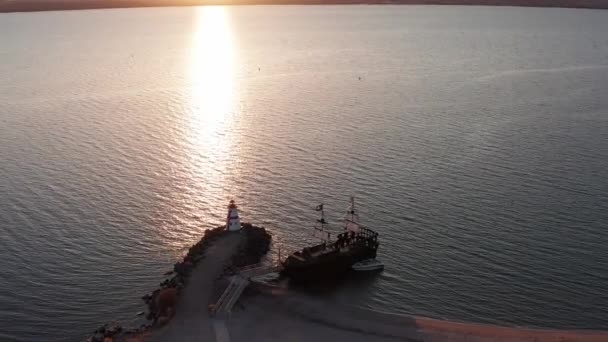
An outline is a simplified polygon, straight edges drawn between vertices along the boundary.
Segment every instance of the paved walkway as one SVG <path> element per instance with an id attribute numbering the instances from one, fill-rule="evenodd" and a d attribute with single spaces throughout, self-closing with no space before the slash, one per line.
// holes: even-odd
<path id="1" fill-rule="evenodd" d="M 201 341 L 212 342 L 216 340 L 212 320 L 209 314 L 208 307 L 213 290 L 215 281 L 222 271 L 223 267 L 233 254 L 244 237 L 239 233 L 228 233 L 213 243 L 206 252 L 204 259 L 199 262 L 193 271 L 178 304 L 175 315 L 168 325 L 154 332 L 147 338 L 145 342 L 197 342 Z"/>
<path id="2" fill-rule="evenodd" d="M 213 322 L 213 326 L 215 331 L 216 337 L 216 342 L 230 342 L 230 335 L 227 328 L 225 324 L 225 321 L 221 319 L 214 319 Z"/>

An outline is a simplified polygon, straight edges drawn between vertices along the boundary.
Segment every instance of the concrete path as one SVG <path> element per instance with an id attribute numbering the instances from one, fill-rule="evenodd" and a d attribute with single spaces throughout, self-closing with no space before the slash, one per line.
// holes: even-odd
<path id="1" fill-rule="evenodd" d="M 180 298 L 175 315 L 168 325 L 154 332 L 144 340 L 148 342 L 172 342 L 176 341 L 185 342 L 211 342 L 216 340 L 212 320 L 209 314 L 208 307 L 214 287 L 214 282 L 222 272 L 224 266 L 235 252 L 239 244 L 244 237 L 238 232 L 226 234 L 213 243 L 206 252 L 204 259 L 199 262 L 193 271 L 186 287 Z"/>
<path id="2" fill-rule="evenodd" d="M 230 335 L 223 319 L 214 319 L 213 322 L 213 326 L 215 331 L 216 337 L 216 342 L 230 342 Z"/>

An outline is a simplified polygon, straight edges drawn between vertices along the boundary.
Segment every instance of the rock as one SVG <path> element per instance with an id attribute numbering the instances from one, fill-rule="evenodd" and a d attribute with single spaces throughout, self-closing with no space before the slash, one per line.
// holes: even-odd
<path id="1" fill-rule="evenodd" d="M 104 342 L 104 335 L 101 333 L 97 333 L 91 337 L 91 342 Z"/>
<path id="2" fill-rule="evenodd" d="M 179 274 L 182 269 L 182 265 L 181 262 L 178 262 L 174 264 L 174 272 Z"/>
<path id="3" fill-rule="evenodd" d="M 136 334 L 138 332 L 137 328 L 130 328 L 123 330 L 123 334 L 128 335 L 132 334 Z"/>
<path id="4" fill-rule="evenodd" d="M 171 318 L 170 316 L 160 316 L 157 321 L 157 323 L 159 326 L 163 326 L 169 322 Z"/>
<path id="5" fill-rule="evenodd" d="M 189 274 L 189 273 L 193 267 L 193 263 L 187 261 L 185 262 L 179 262 L 174 265 L 174 269 L 177 274 L 180 275 L 184 276 Z"/>
<path id="6" fill-rule="evenodd" d="M 158 310 L 158 315 L 163 316 L 168 315 L 168 312 L 173 310 L 177 302 L 177 293 L 176 289 L 172 288 L 168 288 L 161 291 L 156 299 L 156 306 Z"/>
<path id="7" fill-rule="evenodd" d="M 271 235 L 262 227 L 254 226 L 248 223 L 242 223 L 242 229 L 246 237 L 246 241 L 240 247 L 238 252 L 231 259 L 233 267 L 242 267 L 258 263 L 264 255 L 268 252 L 271 239 Z"/>
<path id="8" fill-rule="evenodd" d="M 119 324 L 113 324 L 107 328 L 105 333 L 104 336 L 107 337 L 111 337 L 117 334 L 122 331 L 122 326 Z"/>

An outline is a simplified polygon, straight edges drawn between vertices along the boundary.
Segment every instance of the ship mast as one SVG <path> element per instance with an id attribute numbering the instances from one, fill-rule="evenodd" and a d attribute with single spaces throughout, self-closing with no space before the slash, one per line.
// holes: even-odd
<path id="1" fill-rule="evenodd" d="M 315 226 L 315 231 L 320 231 L 323 236 L 322 238 L 325 242 L 329 241 L 330 237 L 330 233 L 325 230 L 325 226 L 327 222 L 324 217 L 324 208 L 322 203 L 315 208 L 316 211 L 320 211 L 321 213 L 321 217 L 316 221 L 321 225 L 320 229 Z"/>
<path id="2" fill-rule="evenodd" d="M 351 216 L 351 221 L 354 222 L 355 222 L 355 217 L 356 213 L 355 208 L 355 200 L 354 196 L 351 196 L 350 199 L 350 208 L 349 212 Z"/>
<path id="3" fill-rule="evenodd" d="M 349 231 L 358 232 L 360 228 L 359 220 L 359 216 L 356 211 L 355 206 L 355 200 L 354 196 L 350 196 L 350 204 L 347 210 L 345 217 L 345 224 L 344 229 L 345 231 Z"/>

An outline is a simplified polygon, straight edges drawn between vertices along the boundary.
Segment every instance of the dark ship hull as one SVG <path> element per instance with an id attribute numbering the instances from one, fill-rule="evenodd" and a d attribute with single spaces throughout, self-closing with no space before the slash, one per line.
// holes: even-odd
<path id="1" fill-rule="evenodd" d="M 377 249 L 379 245 L 377 238 L 378 234 L 370 229 L 364 228 L 357 232 L 346 232 L 339 235 L 337 241 L 326 245 L 326 243 L 306 248 L 291 255 L 283 262 L 282 274 L 297 282 L 308 282 L 326 279 L 334 279 L 343 275 L 351 269 L 352 265 L 360 261 L 367 259 L 375 258 Z"/>

